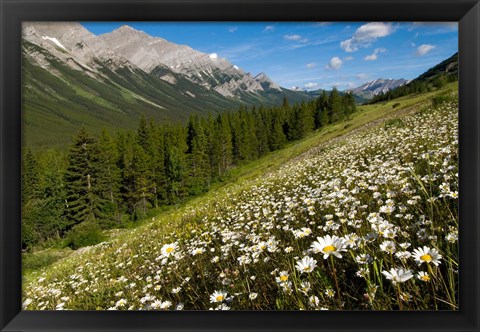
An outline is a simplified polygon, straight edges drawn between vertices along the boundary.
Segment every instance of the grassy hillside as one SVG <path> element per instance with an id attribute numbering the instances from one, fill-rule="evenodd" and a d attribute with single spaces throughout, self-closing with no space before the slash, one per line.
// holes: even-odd
<path id="1" fill-rule="evenodd" d="M 297 143 L 235 170 L 227 184 L 219 184 L 208 193 L 162 213 L 134 230 L 117 233 L 104 243 L 78 252 L 60 254 L 66 257 L 44 268 L 26 274 L 24 285 L 24 309 L 209 309 L 391 309 L 456 309 L 456 295 L 458 262 L 456 236 L 457 222 L 457 139 L 458 111 L 455 101 L 449 101 L 434 109 L 430 108 L 432 97 L 455 94 L 456 84 L 450 84 L 442 90 L 377 105 L 362 106 L 349 122 L 328 126 Z M 432 251 L 428 262 L 418 265 L 414 261 L 415 250 L 424 246 L 438 250 L 441 258 Z M 342 257 L 335 257 L 325 250 L 330 244 L 314 243 L 327 235 L 340 237 L 334 244 Z M 389 280 L 399 267 L 410 270 L 412 277 L 396 286 Z"/>

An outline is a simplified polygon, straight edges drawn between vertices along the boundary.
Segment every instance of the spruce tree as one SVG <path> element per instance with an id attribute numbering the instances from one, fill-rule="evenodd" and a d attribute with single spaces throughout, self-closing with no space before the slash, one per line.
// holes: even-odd
<path id="1" fill-rule="evenodd" d="M 206 190 L 207 182 L 209 175 L 209 162 L 207 152 L 207 142 L 206 137 L 198 116 L 191 116 L 187 128 L 187 142 L 188 150 L 187 148 L 188 176 L 188 180 L 187 184 L 190 195 L 197 195 Z"/>
<path id="2" fill-rule="evenodd" d="M 22 165 L 22 201 L 27 201 L 33 199 L 39 198 L 40 188 L 40 178 L 41 176 L 38 161 L 29 147 L 24 154 L 24 157 Z"/>
<path id="3" fill-rule="evenodd" d="M 103 210 L 104 200 L 99 197 L 96 190 L 98 170 L 98 156 L 99 154 L 97 142 L 94 137 L 90 136 L 83 126 L 74 138 L 74 141 L 68 152 L 68 164 L 65 175 L 66 191 L 66 217 L 71 226 L 87 221 L 95 222 L 99 219 L 103 219 L 102 210 Z"/>
<path id="4" fill-rule="evenodd" d="M 119 157 L 117 148 L 114 140 L 108 133 L 107 131 L 103 130 L 98 142 L 98 157 L 96 183 L 95 192 L 104 203 L 104 211 L 102 211 L 105 215 L 106 219 L 118 222 L 121 220 L 121 216 L 119 208 L 120 202 L 120 187 L 121 183 L 120 172 L 117 165 Z"/>

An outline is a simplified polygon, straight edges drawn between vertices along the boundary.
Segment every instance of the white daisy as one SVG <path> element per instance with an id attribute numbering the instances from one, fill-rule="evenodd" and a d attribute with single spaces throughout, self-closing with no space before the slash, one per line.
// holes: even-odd
<path id="1" fill-rule="evenodd" d="M 428 273 L 422 271 L 418 273 L 417 276 L 418 279 L 425 282 L 429 282 L 431 279 Z"/>
<path id="2" fill-rule="evenodd" d="M 380 244 L 380 248 L 381 250 L 390 254 L 391 254 L 395 253 L 396 249 L 395 242 L 391 241 L 385 241 Z"/>
<path id="3" fill-rule="evenodd" d="M 317 241 L 312 243 L 311 248 L 314 253 L 324 253 L 324 259 L 327 259 L 331 254 L 338 258 L 342 258 L 342 254 L 339 252 L 346 251 L 346 244 L 345 240 L 334 235 L 334 236 L 327 235 L 323 237 L 317 237 Z"/>
<path id="4" fill-rule="evenodd" d="M 212 295 L 210 295 L 210 302 L 213 303 L 217 302 L 221 302 L 225 300 L 227 296 L 227 292 L 222 290 L 218 291 L 216 289 Z"/>
<path id="5" fill-rule="evenodd" d="M 382 273 L 387 279 L 391 280 L 393 285 L 395 285 L 398 283 L 402 283 L 408 280 L 413 277 L 412 271 L 410 270 L 406 270 L 402 268 L 398 269 L 393 268 L 388 271 L 382 271 Z"/>
<path id="6" fill-rule="evenodd" d="M 308 256 L 304 256 L 300 261 L 297 261 L 296 266 L 297 270 L 302 274 L 303 273 L 309 273 L 313 271 L 313 270 L 316 266 L 317 261 L 312 258 Z"/>
<path id="7" fill-rule="evenodd" d="M 174 243 L 166 244 L 162 246 L 161 251 L 162 255 L 166 256 L 167 257 L 173 255 L 175 251 L 177 248 L 177 244 L 176 242 Z"/>
<path id="8" fill-rule="evenodd" d="M 417 264 L 420 265 L 424 262 L 428 264 L 431 263 L 437 266 L 441 263 L 440 261 L 442 258 L 441 254 L 434 248 L 430 248 L 426 246 L 422 247 L 424 248 L 418 248 L 413 251 L 413 256 Z"/>

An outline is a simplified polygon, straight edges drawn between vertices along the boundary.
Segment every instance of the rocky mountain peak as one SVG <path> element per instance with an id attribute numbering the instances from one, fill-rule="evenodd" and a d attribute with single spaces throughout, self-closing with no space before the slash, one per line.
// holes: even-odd
<path id="1" fill-rule="evenodd" d="M 352 92 L 353 94 L 361 96 L 365 98 L 371 98 L 379 94 L 388 92 L 393 89 L 403 85 L 407 83 L 408 81 L 404 79 L 379 78 L 369 82 L 367 82 L 353 89 L 347 90 L 347 92 Z"/>
<path id="2" fill-rule="evenodd" d="M 270 79 L 264 72 L 262 72 L 260 73 L 254 77 L 255 80 L 260 83 L 262 87 L 266 90 L 270 89 L 281 90 L 281 87 Z"/>

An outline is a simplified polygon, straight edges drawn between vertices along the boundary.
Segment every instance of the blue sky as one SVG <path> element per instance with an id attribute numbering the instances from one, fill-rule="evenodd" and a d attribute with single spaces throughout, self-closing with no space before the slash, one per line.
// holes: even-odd
<path id="1" fill-rule="evenodd" d="M 458 25 L 453 22 L 438 23 L 352 22 L 321 23 L 310 22 L 128 22 L 81 22 L 87 29 L 96 35 L 107 33 L 125 24 L 154 36 L 161 37 L 177 44 L 185 44 L 204 53 L 215 53 L 254 75 L 264 72 L 273 80 L 285 88 L 297 87 L 302 89 L 313 90 L 321 88 L 330 89 L 335 86 L 342 90 L 354 87 L 377 78 L 413 79 L 431 67 L 452 55 L 458 51 Z"/>

